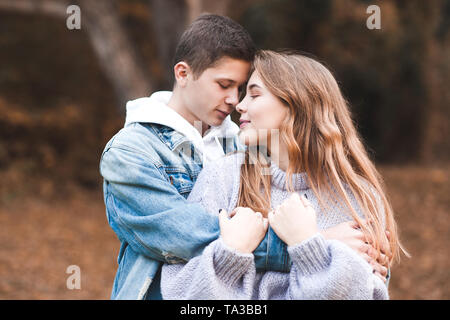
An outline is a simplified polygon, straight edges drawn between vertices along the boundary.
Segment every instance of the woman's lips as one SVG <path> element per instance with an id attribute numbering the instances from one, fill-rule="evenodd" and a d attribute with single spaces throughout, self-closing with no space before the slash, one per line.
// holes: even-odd
<path id="1" fill-rule="evenodd" d="M 250 121 L 245 120 L 241 120 L 240 123 L 240 129 L 243 129 L 246 125 L 250 123 Z"/>

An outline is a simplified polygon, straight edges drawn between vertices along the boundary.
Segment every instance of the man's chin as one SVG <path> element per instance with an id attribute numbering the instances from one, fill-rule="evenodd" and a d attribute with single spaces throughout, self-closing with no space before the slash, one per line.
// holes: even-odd
<path id="1" fill-rule="evenodd" d="M 204 132 L 210 128 L 211 127 L 213 127 L 220 126 L 223 122 L 225 120 L 221 119 L 206 119 L 202 120 L 196 121 L 194 123 L 194 127 L 198 130 L 202 132 Z"/>
<path id="2" fill-rule="evenodd" d="M 211 126 L 220 126 L 224 121 L 224 119 L 220 118 L 216 118 L 209 121 L 208 120 L 208 125 Z"/>

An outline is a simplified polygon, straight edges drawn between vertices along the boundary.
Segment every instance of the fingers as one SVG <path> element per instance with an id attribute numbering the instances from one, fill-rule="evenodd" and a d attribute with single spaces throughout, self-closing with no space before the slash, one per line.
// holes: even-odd
<path id="1" fill-rule="evenodd" d="M 368 240 L 364 238 L 365 244 L 364 248 L 367 250 L 368 255 L 372 257 L 375 260 L 382 265 L 386 267 L 389 267 L 389 260 L 390 262 L 389 254 L 390 250 L 385 248 L 385 247 L 380 248 L 380 251 L 377 250 L 372 242 L 373 241 L 366 241 Z"/>
<path id="2" fill-rule="evenodd" d="M 373 220 L 369 218 L 370 219 L 365 219 L 361 220 L 361 224 L 367 226 L 370 224 L 373 224 Z"/>
<path id="3" fill-rule="evenodd" d="M 362 232 L 361 232 L 358 238 L 361 239 L 368 244 L 372 245 L 373 251 L 370 255 L 379 261 L 382 265 L 388 266 L 391 255 L 392 256 L 390 248 L 389 243 L 381 242 L 380 254 L 375 248 L 373 239 L 366 238 Z M 361 226 L 366 226 L 373 223 L 373 219 L 366 219 L 368 220 L 363 219 L 360 224 L 355 221 L 349 222 L 349 225 L 356 230 L 361 231 Z M 389 242 L 390 236 L 390 232 L 386 230 L 385 233 Z"/>
<path id="4" fill-rule="evenodd" d="M 267 218 L 263 218 L 263 225 L 264 231 L 267 231 L 269 224 L 269 222 Z"/>
<path id="5" fill-rule="evenodd" d="M 373 259 L 371 257 L 365 253 L 362 253 L 360 254 L 364 259 L 365 260 L 370 264 Z"/>
<path id="6" fill-rule="evenodd" d="M 262 234 L 265 234 L 268 228 L 269 223 L 267 218 L 264 218 L 261 212 L 255 212 L 257 223 L 262 223 Z"/>
<path id="7" fill-rule="evenodd" d="M 268 221 L 267 218 L 264 218 L 261 212 L 255 212 L 255 214 L 258 220 L 261 220 L 263 224 L 264 229 L 266 229 L 266 222 L 268 225 Z"/>
<path id="8" fill-rule="evenodd" d="M 233 216 L 230 218 L 225 210 L 220 210 L 219 215 L 220 235 L 225 244 L 239 252 L 244 253 L 249 253 L 253 252 L 264 237 L 266 231 L 267 221 L 265 224 L 262 214 L 259 212 L 255 212 L 249 208 L 237 208 Z"/>
<path id="9" fill-rule="evenodd" d="M 373 258 L 375 261 L 378 257 L 378 251 L 373 247 L 369 244 L 367 244 L 366 251 L 367 249 L 367 254 Z"/>
<path id="10" fill-rule="evenodd" d="M 300 198 L 305 208 L 306 207 L 312 207 L 312 206 L 308 199 L 305 199 L 307 198 L 303 195 L 301 196 L 300 197 Z"/>
<path id="11" fill-rule="evenodd" d="M 366 243 L 362 241 L 359 242 L 361 243 L 357 246 L 357 250 L 362 257 L 368 262 L 371 263 L 372 261 L 376 261 L 376 260 L 378 256 L 377 252 L 371 245 Z"/>
<path id="12" fill-rule="evenodd" d="M 370 256 L 370 245 L 361 241 L 357 241 L 360 243 L 356 246 L 356 250 L 357 250 L 359 254 L 364 256 L 366 255 L 370 257 L 370 260 L 373 260 L 374 258 Z"/>
<path id="13" fill-rule="evenodd" d="M 383 282 L 386 282 L 386 278 L 388 271 L 388 265 L 385 265 L 384 263 L 380 263 L 378 259 L 382 259 L 383 261 L 388 261 L 387 257 L 385 255 L 381 254 L 379 255 L 376 249 L 371 246 L 373 245 L 365 244 L 360 247 L 363 252 L 365 249 L 365 253 L 361 253 L 361 254 L 365 260 L 369 262 L 369 263 L 372 267 L 373 271 L 379 278 L 383 280 Z"/>
<path id="14" fill-rule="evenodd" d="M 380 253 L 376 260 L 378 260 L 376 261 L 382 265 L 382 266 L 389 267 L 389 262 L 390 260 L 388 256 L 382 253 Z"/>
<path id="15" fill-rule="evenodd" d="M 219 216 L 218 214 L 219 220 L 219 227 L 221 231 L 221 234 L 226 228 L 226 227 L 228 220 L 228 215 L 226 211 L 227 210 L 220 209 L 219 212 Z"/>
<path id="16" fill-rule="evenodd" d="M 232 210 L 232 211 L 229 215 L 229 217 L 230 219 L 234 217 L 239 214 L 240 215 L 252 213 L 253 215 L 254 211 L 253 210 L 247 207 L 237 207 Z"/>
<path id="17" fill-rule="evenodd" d="M 368 218 L 370 219 L 363 219 L 359 221 L 361 222 L 353 221 L 352 220 L 352 224 L 351 222 L 352 227 L 357 229 L 361 229 L 362 225 L 363 226 L 367 228 L 370 225 L 374 223 L 372 219 Z"/>
<path id="18" fill-rule="evenodd" d="M 370 256 L 366 253 L 361 253 L 360 255 L 371 265 L 373 272 L 376 275 L 384 282 L 386 282 L 387 272 L 388 274 L 388 269 L 384 266 L 380 264 Z"/>
<path id="19" fill-rule="evenodd" d="M 268 229 L 269 222 L 267 218 L 264 218 L 261 212 L 255 212 L 251 209 L 246 207 L 237 207 L 228 215 L 227 211 L 220 208 L 219 213 L 219 219 L 222 226 L 225 223 L 230 220 L 238 219 L 245 223 L 244 221 L 248 221 L 246 222 L 252 221 L 261 222 L 264 230 Z"/>
<path id="20" fill-rule="evenodd" d="M 301 199 L 303 204 L 307 211 L 308 212 L 312 214 L 315 214 L 315 211 L 312 205 L 308 199 L 303 195 L 302 194 Z"/>
<path id="21" fill-rule="evenodd" d="M 362 220 L 361 223 L 361 225 L 359 222 L 352 220 L 354 221 L 349 221 L 349 225 L 358 232 L 357 234 L 357 238 L 365 242 L 366 243 L 371 244 L 373 241 L 371 239 L 367 238 L 363 231 L 362 230 L 361 226 L 367 226 L 366 220 Z"/>
<path id="22" fill-rule="evenodd" d="M 273 210 L 269 212 L 268 215 L 268 219 L 269 223 L 272 223 L 274 217 L 274 213 Z"/>
<path id="23" fill-rule="evenodd" d="M 370 257 L 371 260 L 375 261 L 379 264 L 385 268 L 389 268 L 389 257 L 381 252 L 378 252 L 371 244 L 367 243 L 363 243 L 359 245 L 358 250 L 362 253 L 360 254 L 365 254 Z"/>
<path id="24" fill-rule="evenodd" d="M 367 253 L 372 259 L 377 261 L 379 262 L 383 262 L 388 258 L 383 254 L 378 252 L 372 244 L 366 243 L 365 244 L 365 248 Z M 385 263 L 380 263 L 383 264 Z"/>
<path id="25" fill-rule="evenodd" d="M 359 223 L 353 220 L 348 222 L 349 226 L 355 229 L 360 229 L 360 227 Z"/>
<path id="26" fill-rule="evenodd" d="M 302 201 L 303 196 L 300 196 L 297 192 L 293 192 L 290 196 L 290 198 L 289 196 L 290 200 L 297 201 Z"/>
<path id="27" fill-rule="evenodd" d="M 361 244 L 367 244 L 365 240 L 365 234 L 359 229 L 354 229 L 351 234 L 355 237 L 354 238 L 361 242 Z M 364 247 L 367 249 L 367 246 Z"/>
<path id="28" fill-rule="evenodd" d="M 292 192 L 289 197 L 282 202 L 277 208 L 277 210 L 290 207 L 298 207 L 303 208 L 306 206 L 305 205 L 302 198 L 297 192 Z"/>
<path id="29" fill-rule="evenodd" d="M 276 222 L 275 215 L 274 211 L 270 211 L 268 214 L 268 215 L 267 219 L 269 224 L 272 228 L 275 231 L 277 228 Z"/>
<path id="30" fill-rule="evenodd" d="M 245 209 L 242 207 L 236 207 L 236 209 L 235 207 L 229 215 L 230 219 L 231 218 L 240 210 Z"/>
<path id="31" fill-rule="evenodd" d="M 370 263 L 373 269 L 374 273 L 377 273 L 383 277 L 386 278 L 388 271 L 389 270 L 385 267 L 376 262 L 377 261 L 372 260 Z"/>
<path id="32" fill-rule="evenodd" d="M 219 222 L 221 225 L 224 221 L 228 220 L 228 214 L 225 209 L 220 209 L 219 212 Z"/>
<path id="33" fill-rule="evenodd" d="M 387 239 L 387 241 L 386 243 L 382 243 L 381 252 L 386 256 L 388 261 L 390 260 L 390 257 L 392 257 L 392 252 L 391 250 L 389 240 L 390 242 L 390 235 L 389 231 L 385 231 Z"/>
<path id="34" fill-rule="evenodd" d="M 266 230 L 268 229 L 269 222 L 267 218 L 264 218 L 261 212 L 255 212 L 255 214 L 257 218 L 257 219 L 261 219 L 263 224 L 263 229 Z"/>
<path id="35" fill-rule="evenodd" d="M 363 258 L 366 261 L 370 264 L 372 268 L 374 273 L 378 273 L 383 279 L 383 281 L 386 281 L 387 271 L 388 271 L 387 267 L 379 263 L 370 255 L 366 253 L 361 252 L 360 254 Z"/>

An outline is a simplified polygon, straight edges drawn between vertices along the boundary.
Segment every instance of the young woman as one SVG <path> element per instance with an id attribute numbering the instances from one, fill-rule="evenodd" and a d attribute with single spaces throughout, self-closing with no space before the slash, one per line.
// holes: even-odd
<path id="1" fill-rule="evenodd" d="M 221 236 L 204 250 L 203 254 L 184 264 L 164 265 L 162 271 L 161 288 L 164 299 L 389 299 L 387 287 L 375 274 L 371 265 L 349 247 L 341 242 L 324 238 L 319 231 L 352 220 L 360 226 L 367 242 L 372 244 L 380 254 L 384 247 L 391 262 L 398 257 L 401 248 L 398 238 L 392 209 L 384 192 L 381 178 L 369 158 L 353 125 L 348 107 L 333 76 L 323 65 L 310 58 L 297 54 L 260 51 L 253 64 L 253 72 L 248 82 L 245 98 L 236 106 L 240 115 L 240 139 L 247 147 L 245 152 L 227 156 L 215 164 L 203 169 L 189 197 L 191 201 L 198 201 L 211 212 L 223 209 L 220 213 Z M 264 237 L 268 228 L 269 236 L 277 236 L 289 246 L 287 260 L 293 262 L 289 273 L 256 271 L 252 253 Z M 230 218 L 225 212 L 231 212 Z"/>

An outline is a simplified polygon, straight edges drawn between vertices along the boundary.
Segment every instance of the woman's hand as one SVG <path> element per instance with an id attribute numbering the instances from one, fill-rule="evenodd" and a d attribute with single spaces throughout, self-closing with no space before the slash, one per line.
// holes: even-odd
<path id="1" fill-rule="evenodd" d="M 316 218 L 316 213 L 306 198 L 300 197 L 297 193 L 293 193 L 290 197 L 283 202 L 280 206 L 275 209 L 275 212 L 271 211 L 268 216 L 269 224 L 281 240 L 289 246 L 292 246 L 298 244 L 317 233 L 318 233 Z"/>
<path id="2" fill-rule="evenodd" d="M 268 222 L 266 218 L 264 218 L 260 212 L 255 212 L 249 208 L 237 207 L 231 212 L 230 219 L 224 209 L 219 214 L 220 231 L 222 239 L 226 245 L 241 253 L 252 253 L 263 239 L 266 233 L 268 226 Z"/>
<path id="3" fill-rule="evenodd" d="M 360 227 L 355 221 L 349 221 L 321 231 L 320 232 L 324 237 L 326 239 L 338 240 L 344 243 L 354 250 L 368 262 L 373 268 L 376 275 L 386 282 L 387 271 L 389 267 L 388 250 L 382 250 L 382 253 L 378 254 L 377 250 L 367 241 L 365 236 Z"/>

